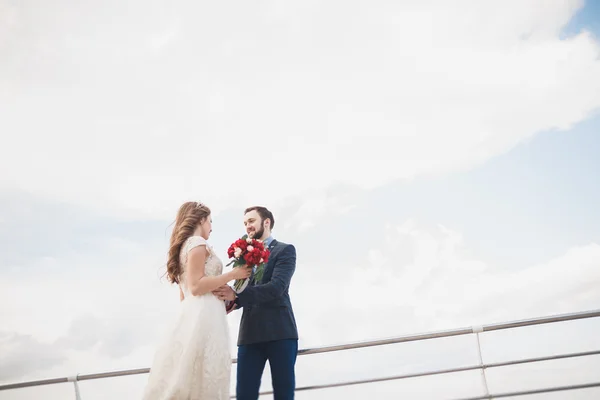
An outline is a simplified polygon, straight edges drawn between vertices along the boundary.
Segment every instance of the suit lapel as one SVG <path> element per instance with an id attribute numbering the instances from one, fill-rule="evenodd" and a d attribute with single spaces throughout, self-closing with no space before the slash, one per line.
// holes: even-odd
<path id="1" fill-rule="evenodd" d="M 267 248 L 270 252 L 270 255 L 269 260 L 265 266 L 263 276 L 260 282 L 257 283 L 263 283 L 264 280 L 266 275 L 270 268 L 272 268 L 272 262 L 273 258 L 270 256 L 273 256 L 278 243 L 275 239 L 273 239 Z"/>

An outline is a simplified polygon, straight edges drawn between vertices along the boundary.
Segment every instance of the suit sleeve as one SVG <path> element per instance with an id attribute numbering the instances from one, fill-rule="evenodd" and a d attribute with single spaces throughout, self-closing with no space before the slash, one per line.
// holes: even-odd
<path id="1" fill-rule="evenodd" d="M 273 269 L 273 273 L 270 281 L 264 284 L 252 286 L 248 286 L 245 290 L 238 294 L 237 302 L 240 307 L 268 302 L 282 296 L 287 288 L 289 288 L 291 279 L 295 271 L 296 263 L 296 251 L 294 245 L 287 245 L 280 253 Z"/>

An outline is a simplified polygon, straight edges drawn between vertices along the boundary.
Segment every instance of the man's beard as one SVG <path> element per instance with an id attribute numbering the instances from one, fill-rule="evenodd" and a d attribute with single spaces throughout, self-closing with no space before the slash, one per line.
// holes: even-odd
<path id="1" fill-rule="evenodd" d="M 264 223 L 262 223 L 261 226 L 261 228 L 253 233 L 252 235 L 252 232 L 249 236 L 254 239 L 258 239 L 257 240 L 262 238 L 264 234 Z"/>

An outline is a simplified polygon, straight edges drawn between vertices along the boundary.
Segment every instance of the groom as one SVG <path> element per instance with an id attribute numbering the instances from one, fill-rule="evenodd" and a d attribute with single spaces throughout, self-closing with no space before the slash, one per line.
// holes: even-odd
<path id="1" fill-rule="evenodd" d="M 272 213 L 265 207 L 258 206 L 246 209 L 244 215 L 244 223 L 248 236 L 263 241 L 270 251 L 269 260 L 265 267 L 262 279 L 257 282 L 252 281 L 239 295 L 227 284 L 212 292 L 222 300 L 231 301 L 228 311 L 243 308 L 239 331 L 238 344 L 237 376 L 236 395 L 238 400 L 257 400 L 263 372 L 267 359 L 270 366 L 274 396 L 274 400 L 287 400 L 294 399 L 295 383 L 295 365 L 298 348 L 298 332 L 288 290 L 295 270 L 296 258 L 296 251 L 293 245 L 280 242 L 272 238 L 271 233 L 275 221 Z"/>

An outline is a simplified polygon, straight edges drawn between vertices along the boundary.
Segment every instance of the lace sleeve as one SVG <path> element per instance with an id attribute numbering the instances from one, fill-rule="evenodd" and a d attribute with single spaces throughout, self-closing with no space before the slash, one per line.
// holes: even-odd
<path id="1" fill-rule="evenodd" d="M 208 248 L 208 244 L 206 240 L 203 238 L 199 236 L 193 236 L 191 237 L 190 237 L 186 244 L 185 250 L 185 254 L 189 253 L 193 248 L 204 245 Z"/>

